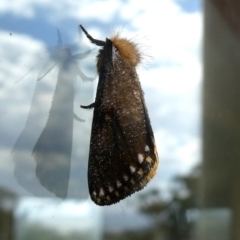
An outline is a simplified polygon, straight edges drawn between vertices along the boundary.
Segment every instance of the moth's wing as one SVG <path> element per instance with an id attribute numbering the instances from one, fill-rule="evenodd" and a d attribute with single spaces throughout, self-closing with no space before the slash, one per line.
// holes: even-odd
<path id="1" fill-rule="evenodd" d="M 110 97 L 106 94 L 102 97 L 104 103 L 95 107 L 93 120 L 89 159 L 88 175 L 89 189 L 90 195 L 93 201 L 99 205 L 110 205 L 123 199 L 137 191 L 141 190 L 150 180 L 155 175 L 158 164 L 158 157 L 155 145 L 153 133 L 141 90 L 140 86 L 135 85 L 131 87 L 136 87 L 136 95 L 132 95 L 132 91 L 119 92 L 119 99 L 114 99 L 113 104 L 110 103 L 114 95 L 114 88 L 109 91 Z M 131 101 L 123 103 L 127 99 Z"/>
<path id="2" fill-rule="evenodd" d="M 40 70 L 38 74 L 37 81 L 39 81 L 45 77 L 56 65 L 56 63 L 50 60 L 48 60 L 43 66 Z"/>

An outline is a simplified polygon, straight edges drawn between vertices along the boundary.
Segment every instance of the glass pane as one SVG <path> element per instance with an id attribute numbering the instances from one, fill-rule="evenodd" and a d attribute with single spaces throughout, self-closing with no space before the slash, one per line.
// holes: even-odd
<path id="1" fill-rule="evenodd" d="M 48 239 L 171 239 L 195 239 L 204 228 L 201 221 L 210 215 L 199 210 L 202 198 L 198 187 L 202 175 L 201 157 L 201 110 L 202 64 L 201 53 L 203 17 L 200 0 L 183 1 L 177 0 L 154 0 L 150 2 L 130 0 L 74 1 L 27 1 L 23 2 L 2 0 L 0 8 L 0 125 L 0 239 L 7 240 Z M 86 106 L 94 102 L 98 81 L 96 58 L 100 47 L 92 44 L 79 27 L 80 23 L 93 38 L 105 41 L 115 33 L 136 43 L 140 51 L 142 61 L 136 69 L 140 80 L 154 135 L 160 163 L 156 175 L 143 190 L 135 193 L 116 204 L 108 206 L 98 206 L 89 198 L 88 177 L 88 161 L 93 113 L 93 109 L 82 109 L 80 105 Z M 229 219 L 229 212 L 223 209 L 224 219 Z M 121 165 L 112 167 L 113 171 L 121 170 Z M 117 92 L 118 96 L 123 96 L 124 92 Z M 99 189 L 98 195 L 105 194 Z M 222 213 L 213 212 L 214 216 Z M 120 186 L 116 180 L 116 187 Z M 130 164 L 129 169 L 134 170 Z"/>

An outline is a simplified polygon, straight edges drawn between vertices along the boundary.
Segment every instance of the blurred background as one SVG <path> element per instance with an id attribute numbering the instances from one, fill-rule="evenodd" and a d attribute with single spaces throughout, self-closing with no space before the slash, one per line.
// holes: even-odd
<path id="1" fill-rule="evenodd" d="M 235 0 L 153 0 L 149 3 L 135 0 L 122 0 L 64 1 L 58 2 L 30 0 L 18 1 L 2 0 L 0 4 L 0 234 L 0 240 L 56 239 L 60 240 L 91 239 L 144 239 L 177 240 L 206 239 L 239 239 L 240 197 L 238 188 L 239 176 L 239 124 L 240 120 L 239 97 L 239 86 L 240 69 L 237 65 L 240 54 L 240 4 Z M 103 207 L 96 206 L 89 198 L 87 183 L 87 170 L 89 145 L 93 111 L 81 109 L 79 105 L 89 105 L 94 99 L 98 78 L 94 62 L 99 48 L 91 44 L 79 29 L 79 24 L 83 25 L 94 38 L 103 40 L 116 32 L 137 42 L 144 57 L 142 64 L 137 69 L 144 93 L 154 133 L 160 161 L 157 174 L 145 189 L 114 205 Z"/>

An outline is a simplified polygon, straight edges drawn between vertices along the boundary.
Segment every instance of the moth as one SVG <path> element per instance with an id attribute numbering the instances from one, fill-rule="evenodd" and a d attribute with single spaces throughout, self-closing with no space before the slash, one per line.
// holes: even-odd
<path id="1" fill-rule="evenodd" d="M 97 69 L 99 77 L 95 102 L 87 106 L 80 106 L 85 109 L 94 108 L 90 144 L 88 168 L 88 179 L 89 191 L 91 198 L 96 204 L 101 206 L 114 204 L 136 192 L 144 188 L 155 174 L 159 163 L 154 137 L 143 94 L 136 70 L 136 66 L 141 62 L 142 57 L 136 43 L 125 38 L 121 38 L 118 33 L 105 41 L 95 39 L 80 25 L 82 30 L 90 41 L 94 44 L 101 47 L 97 57 Z"/>

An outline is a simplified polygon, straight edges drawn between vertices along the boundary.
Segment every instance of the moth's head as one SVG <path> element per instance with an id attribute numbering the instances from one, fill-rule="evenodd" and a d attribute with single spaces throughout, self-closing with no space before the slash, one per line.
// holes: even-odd
<path id="1" fill-rule="evenodd" d="M 112 41 L 112 44 L 116 49 L 119 53 L 122 58 L 126 61 L 133 65 L 135 68 L 141 61 L 141 55 L 136 43 L 135 43 L 132 41 L 125 38 L 121 38 L 118 33 L 109 39 Z"/>
<path id="2" fill-rule="evenodd" d="M 113 55 L 116 51 L 119 54 L 122 59 L 130 64 L 134 67 L 135 67 L 140 63 L 142 59 L 141 54 L 138 47 L 137 48 L 137 44 L 132 41 L 125 38 L 121 38 L 118 34 L 113 35 L 110 39 L 106 38 L 106 41 L 99 40 L 92 38 L 84 28 L 80 25 L 81 28 L 91 42 L 97 45 L 102 47 L 99 51 L 98 57 L 97 68 L 99 72 L 103 64 L 109 68 L 113 69 L 113 65 L 112 61 Z"/>

